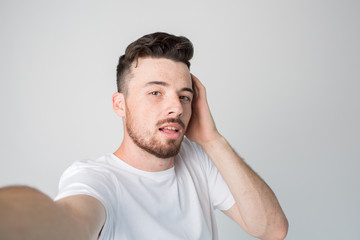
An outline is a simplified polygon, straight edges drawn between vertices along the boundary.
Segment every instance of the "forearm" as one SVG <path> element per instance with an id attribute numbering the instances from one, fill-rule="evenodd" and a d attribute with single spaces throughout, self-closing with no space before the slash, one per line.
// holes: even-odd
<path id="1" fill-rule="evenodd" d="M 0 190 L 0 239 L 9 239 L 13 240 L 22 239 L 34 240 L 49 239 L 55 240 L 74 239 L 88 239 L 86 231 L 81 231 L 82 227 L 80 223 L 75 220 L 66 210 L 65 208 L 56 203 L 50 198 L 44 194 L 34 189 L 27 187 L 7 187 Z"/>
<path id="2" fill-rule="evenodd" d="M 230 190 L 234 197 L 246 231 L 251 234 L 262 239 L 274 239 L 273 236 L 278 236 L 283 234 L 273 234 L 280 230 L 283 233 L 287 231 L 287 220 L 277 200 L 275 195 L 265 182 L 238 156 L 228 143 L 225 138 L 219 136 L 214 140 L 201 145 L 210 158 L 213 162 L 228 185 Z"/>

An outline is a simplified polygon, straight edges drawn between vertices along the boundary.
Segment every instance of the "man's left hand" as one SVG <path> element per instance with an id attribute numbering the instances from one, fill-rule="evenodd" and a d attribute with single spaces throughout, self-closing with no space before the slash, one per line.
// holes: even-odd
<path id="1" fill-rule="evenodd" d="M 212 116 L 210 110 L 207 100 L 206 95 L 206 90 L 198 78 L 191 74 L 193 85 L 194 93 L 194 97 L 192 103 L 192 114 L 186 133 L 187 138 L 201 145 L 202 145 L 217 139 L 222 136 L 220 134 L 217 130 Z"/>

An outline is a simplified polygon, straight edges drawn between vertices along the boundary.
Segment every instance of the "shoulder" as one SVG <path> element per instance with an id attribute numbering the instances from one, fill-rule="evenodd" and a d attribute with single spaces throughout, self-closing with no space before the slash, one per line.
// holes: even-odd
<path id="1" fill-rule="evenodd" d="M 178 158 L 182 159 L 187 165 L 199 166 L 208 173 L 212 171 L 216 168 L 211 160 L 201 146 L 195 142 L 190 141 L 189 139 L 185 137 L 182 144 L 179 154 Z"/>
<path id="2" fill-rule="evenodd" d="M 75 161 L 70 167 L 65 170 L 60 179 L 59 184 L 58 194 L 56 200 L 67 197 L 81 194 L 82 195 L 89 195 L 101 201 L 105 207 L 111 204 L 107 203 L 112 201 L 112 196 L 113 192 L 110 190 L 115 188 L 116 185 L 111 168 L 107 163 L 108 159 L 108 155 L 106 155 L 97 159 L 86 159 Z"/>
<path id="3" fill-rule="evenodd" d="M 179 154 L 198 154 L 202 155 L 205 154 L 201 146 L 196 143 L 189 140 L 188 138 L 184 137 L 180 150 Z"/>
<path id="4" fill-rule="evenodd" d="M 68 167 L 64 173 L 65 174 L 72 171 L 84 171 L 93 172 L 91 171 L 97 172 L 102 171 L 106 171 L 107 168 L 109 168 L 109 164 L 111 161 L 111 157 L 110 153 L 100 157 L 96 159 L 84 159 L 78 160 L 74 162 Z"/>
<path id="5" fill-rule="evenodd" d="M 101 182 L 110 184 L 113 175 L 110 164 L 111 160 L 110 154 L 108 154 L 96 159 L 84 159 L 76 161 L 65 170 L 60 179 L 59 186 L 60 187 L 67 185 L 74 182 L 84 183 L 92 185 L 100 185 Z"/>
<path id="6" fill-rule="evenodd" d="M 188 138 L 184 137 L 179 153 L 177 157 L 177 158 L 182 159 L 182 161 L 191 165 L 203 165 L 208 161 L 208 157 L 204 151 L 201 147 L 201 146 L 196 143 L 189 140 Z"/>

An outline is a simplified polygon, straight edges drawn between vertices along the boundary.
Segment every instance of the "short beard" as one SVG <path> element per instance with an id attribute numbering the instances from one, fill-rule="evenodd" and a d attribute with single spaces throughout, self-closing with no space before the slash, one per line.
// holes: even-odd
<path id="1" fill-rule="evenodd" d="M 126 128 L 128 133 L 130 137 L 137 146 L 147 152 L 159 158 L 166 159 L 174 156 L 178 154 L 180 150 L 182 140 L 184 136 L 181 137 L 180 141 L 173 139 L 168 139 L 166 144 L 162 144 L 158 139 L 149 132 L 146 134 L 150 137 L 148 138 L 141 136 L 134 131 L 135 127 L 131 125 L 133 124 L 131 113 L 126 109 L 127 114 L 126 123 Z M 164 123 L 169 122 L 176 122 L 183 126 L 185 125 L 178 119 L 167 119 L 158 122 L 157 127 Z"/>

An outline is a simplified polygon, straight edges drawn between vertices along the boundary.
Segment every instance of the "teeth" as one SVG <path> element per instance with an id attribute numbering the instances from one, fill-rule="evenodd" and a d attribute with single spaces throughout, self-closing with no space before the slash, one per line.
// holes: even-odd
<path id="1" fill-rule="evenodd" d="M 172 130 L 176 131 L 177 129 L 173 127 L 165 127 L 164 129 Z"/>

